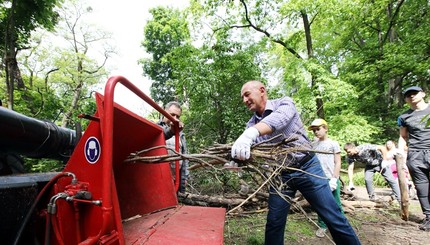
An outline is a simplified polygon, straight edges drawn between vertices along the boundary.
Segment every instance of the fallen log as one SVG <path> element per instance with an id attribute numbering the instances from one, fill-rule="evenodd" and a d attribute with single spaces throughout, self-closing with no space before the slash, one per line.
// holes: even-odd
<path id="1" fill-rule="evenodd" d="M 358 208 L 367 208 L 372 209 L 381 208 L 385 208 L 387 207 L 387 203 L 385 202 L 376 202 L 364 200 L 363 201 L 359 200 L 354 201 L 342 200 L 342 205 L 345 206 L 353 208 L 353 209 Z"/>
<path id="2" fill-rule="evenodd" d="M 229 208 L 234 207 L 244 202 L 246 198 L 243 198 L 239 195 L 230 195 L 227 197 L 210 195 L 201 195 L 189 193 L 178 193 L 178 197 L 181 203 L 191 205 L 207 206 L 216 207 L 225 207 Z M 253 206 L 255 209 L 255 206 L 259 206 L 264 207 L 268 205 L 264 203 L 268 200 L 265 198 L 259 198 L 257 194 L 256 196 L 252 198 L 246 203 L 245 207 Z"/>

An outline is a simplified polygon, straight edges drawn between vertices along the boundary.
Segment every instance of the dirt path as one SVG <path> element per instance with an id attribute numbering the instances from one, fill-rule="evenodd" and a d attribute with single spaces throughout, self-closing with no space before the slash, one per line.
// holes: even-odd
<path id="1" fill-rule="evenodd" d="M 409 221 L 402 220 L 400 216 L 400 208 L 392 205 L 388 205 L 382 208 L 356 208 L 354 213 L 348 214 L 350 220 L 354 220 L 357 222 L 351 222 L 357 233 L 362 244 L 393 245 L 403 245 L 408 244 L 419 245 L 430 244 L 430 232 L 420 231 L 418 226 L 423 217 L 419 204 L 417 200 L 410 200 L 409 213 Z M 376 188 L 377 202 L 386 203 L 390 200 L 390 189 L 386 188 Z M 357 201 L 369 202 L 365 187 L 358 187 L 354 192 Z M 321 245 L 328 244 L 333 244 L 326 238 L 310 238 L 312 239 L 302 244 L 317 244 Z"/>

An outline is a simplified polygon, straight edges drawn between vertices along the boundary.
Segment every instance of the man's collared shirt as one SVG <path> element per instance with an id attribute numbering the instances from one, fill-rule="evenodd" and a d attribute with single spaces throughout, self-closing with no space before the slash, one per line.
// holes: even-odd
<path id="1" fill-rule="evenodd" d="M 310 150 L 311 146 L 299 114 L 292 99 L 288 97 L 284 97 L 279 99 L 267 100 L 266 107 L 262 115 L 260 116 L 255 113 L 247 123 L 247 128 L 248 128 L 260 122 L 263 122 L 269 126 L 273 131 L 271 134 L 260 136 L 256 139 L 256 143 L 270 139 L 280 134 L 284 135 L 267 143 L 276 143 L 286 139 L 291 141 L 285 146 L 289 148 L 294 148 L 302 150 Z M 305 154 L 294 150 L 292 154 L 296 159 L 302 158 Z"/>

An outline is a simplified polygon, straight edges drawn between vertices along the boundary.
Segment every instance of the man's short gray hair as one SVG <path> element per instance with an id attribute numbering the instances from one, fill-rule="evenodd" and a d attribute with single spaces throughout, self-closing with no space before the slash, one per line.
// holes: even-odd
<path id="1" fill-rule="evenodd" d="M 169 107 L 174 106 L 178 108 L 182 111 L 182 108 L 179 102 L 173 101 L 169 102 L 165 105 L 164 109 L 166 109 L 164 110 L 171 108 Z"/>

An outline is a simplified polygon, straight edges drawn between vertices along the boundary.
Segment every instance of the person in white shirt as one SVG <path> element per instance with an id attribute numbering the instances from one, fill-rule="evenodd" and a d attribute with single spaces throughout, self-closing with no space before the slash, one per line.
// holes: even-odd
<path id="1" fill-rule="evenodd" d="M 329 186 L 336 201 L 343 214 L 343 210 L 340 198 L 340 180 L 339 180 L 341 165 L 341 150 L 338 142 L 333 140 L 328 137 L 328 126 L 327 122 L 323 119 L 315 119 L 308 128 L 310 130 L 314 133 L 315 139 L 312 143 L 313 150 L 317 150 L 316 155 L 320 162 L 322 168 L 326 176 L 329 180 Z M 321 218 L 322 217 L 318 216 L 318 224 L 320 228 L 316 231 L 316 236 L 320 237 L 324 237 L 327 230 L 327 226 Z"/>

